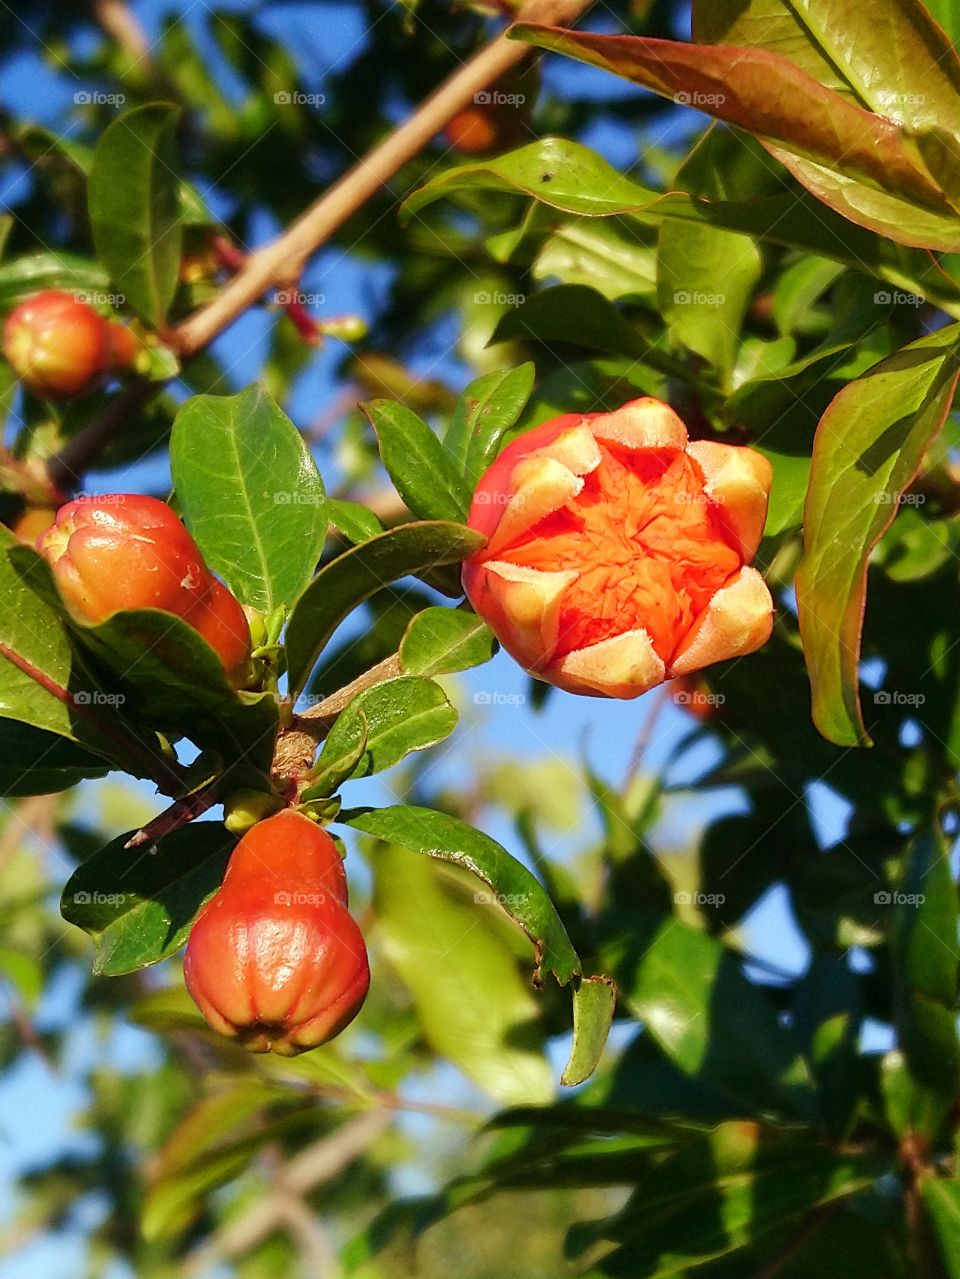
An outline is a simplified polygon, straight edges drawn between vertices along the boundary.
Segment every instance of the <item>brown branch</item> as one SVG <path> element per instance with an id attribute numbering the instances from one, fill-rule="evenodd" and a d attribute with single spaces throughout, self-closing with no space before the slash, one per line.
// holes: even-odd
<path id="1" fill-rule="evenodd" d="M 221 778 L 217 778 L 201 789 L 177 801 L 135 833 L 124 845 L 124 850 L 135 848 L 154 841 L 171 832 L 193 821 L 220 801 L 219 785 Z"/>
<path id="2" fill-rule="evenodd" d="M 403 673 L 399 653 L 394 653 L 378 663 L 346 685 L 303 713 L 293 717 L 293 727 L 311 733 L 319 731 L 325 736 L 325 730 L 310 723 L 304 726 L 304 721 L 333 721 L 355 696 L 386 680 L 395 678 Z"/>
<path id="3" fill-rule="evenodd" d="M 94 0 L 93 8 L 95 17 L 103 29 L 130 60 L 134 67 L 143 63 L 148 73 L 153 70 L 150 42 L 138 19 L 123 0 Z"/>
<path id="4" fill-rule="evenodd" d="M 114 397 L 100 414 L 74 436 L 47 464 L 47 472 L 51 484 L 58 490 L 73 490 L 77 485 L 83 472 L 116 437 L 120 435 L 131 419 L 142 411 L 163 388 L 162 383 L 136 379 Z"/>
<path id="5" fill-rule="evenodd" d="M 464 107 L 529 54 L 529 46 L 500 35 L 477 53 L 426 99 L 417 111 L 347 173 L 273 242 L 251 253 L 241 271 L 204 307 L 172 330 L 171 342 L 180 353 L 188 356 L 200 350 L 258 300 L 269 288 L 298 282 L 308 258 L 368 200 L 372 197 Z M 557 25 L 571 24 L 589 7 L 593 0 L 527 0 L 518 13 L 518 19 Z"/>
<path id="6" fill-rule="evenodd" d="M 319 1185 L 331 1180 L 360 1158 L 372 1143 L 391 1123 L 391 1113 L 381 1110 L 370 1110 L 359 1115 L 289 1160 L 276 1179 L 274 1189 L 241 1216 L 223 1226 L 206 1242 L 187 1255 L 181 1266 L 182 1273 L 189 1279 L 205 1274 L 215 1261 L 243 1255 L 283 1224 L 290 1224 L 289 1205 L 291 1196 L 302 1197 Z"/>

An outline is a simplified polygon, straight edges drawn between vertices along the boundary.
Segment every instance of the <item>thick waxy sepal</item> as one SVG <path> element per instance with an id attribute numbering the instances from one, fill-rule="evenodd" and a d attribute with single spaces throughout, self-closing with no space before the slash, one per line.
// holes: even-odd
<path id="1" fill-rule="evenodd" d="M 650 638 L 644 629 L 628 631 L 585 648 L 573 651 L 560 660 L 551 673 L 550 680 L 568 691 L 624 699 L 636 698 L 664 680 L 665 665 L 655 651 Z"/>
<path id="2" fill-rule="evenodd" d="M 602 456 L 594 436 L 586 423 L 559 434 L 552 442 L 528 455 L 533 458 L 546 456 L 553 459 L 569 469 L 575 476 L 584 476 L 592 472 L 600 464 Z"/>
<path id="3" fill-rule="evenodd" d="M 545 455 L 528 457 L 517 463 L 510 476 L 511 494 L 496 529 L 486 549 L 489 554 L 496 554 L 497 549 L 516 540 L 547 516 L 559 509 L 582 490 L 584 481 L 563 463 Z"/>
<path id="4" fill-rule="evenodd" d="M 560 611 L 564 592 L 579 575 L 574 571 L 547 572 L 501 561 L 487 561 L 478 572 L 478 578 L 487 575 L 496 580 L 479 585 L 479 594 L 489 602 L 489 607 L 484 614 L 495 633 L 513 655 L 529 670 L 538 671 L 550 662 L 557 646 Z"/>
<path id="5" fill-rule="evenodd" d="M 599 414 L 591 418 L 591 428 L 596 438 L 632 449 L 681 450 L 687 445 L 688 434 L 684 423 L 669 406 L 651 397 L 643 397 L 607 414 Z"/>
<path id="6" fill-rule="evenodd" d="M 748 654 L 762 646 L 771 635 L 773 615 L 773 602 L 765 582 L 758 572 L 750 567 L 742 567 L 734 578 L 716 593 L 682 642 L 669 668 L 670 677 L 689 674 L 713 663 Z"/>
<path id="7" fill-rule="evenodd" d="M 706 494 L 721 508 L 723 520 L 742 557 L 747 561 L 755 554 L 763 534 L 772 479 L 772 468 L 767 458 L 753 449 L 728 445 L 713 441 L 695 441 L 688 446 L 688 454 L 695 459 L 704 474 Z"/>

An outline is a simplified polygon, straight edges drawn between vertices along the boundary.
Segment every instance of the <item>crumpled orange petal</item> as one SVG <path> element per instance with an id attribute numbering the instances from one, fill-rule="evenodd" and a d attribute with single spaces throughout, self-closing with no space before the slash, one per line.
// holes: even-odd
<path id="1" fill-rule="evenodd" d="M 476 612 L 487 621 L 506 650 L 530 673 L 565 690 L 589 695 L 632 699 L 664 680 L 758 649 L 771 634 L 773 603 L 763 578 L 749 565 L 762 535 L 771 480 L 768 460 L 751 449 L 710 441 L 689 442 L 685 425 L 667 404 L 646 396 L 608 414 L 565 415 L 533 429 L 508 446 L 480 480 L 467 522 L 487 537 L 487 544 L 464 563 L 463 586 Z"/>

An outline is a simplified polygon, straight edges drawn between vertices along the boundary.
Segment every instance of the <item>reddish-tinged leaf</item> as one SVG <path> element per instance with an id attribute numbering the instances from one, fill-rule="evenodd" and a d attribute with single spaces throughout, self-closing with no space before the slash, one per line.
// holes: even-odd
<path id="1" fill-rule="evenodd" d="M 925 450 L 938 433 L 950 407 L 960 369 L 960 325 L 954 325 L 907 346 L 843 388 L 829 406 L 816 431 L 805 512 L 805 554 L 796 579 L 797 604 L 805 657 L 812 688 L 814 723 L 825 737 L 839 745 L 870 745 L 858 698 L 858 665 L 865 600 L 867 567 L 870 553 L 895 516 L 901 495 L 919 469 Z"/>
<path id="2" fill-rule="evenodd" d="M 822 199 L 862 225 L 872 225 L 869 197 L 877 191 L 906 201 L 912 216 L 895 225 L 887 211 L 884 231 L 903 243 L 946 249 L 960 248 L 960 221 L 897 125 L 860 107 L 827 88 L 786 58 L 765 49 L 699 45 L 636 37 L 580 34 L 553 27 L 522 23 L 512 30 L 519 38 L 610 71 L 679 102 L 692 105 L 717 118 L 748 129 Z M 856 197 L 847 192 L 843 201 L 822 178 L 815 187 L 807 166 L 811 164 L 863 185 L 868 194 L 861 211 Z"/>

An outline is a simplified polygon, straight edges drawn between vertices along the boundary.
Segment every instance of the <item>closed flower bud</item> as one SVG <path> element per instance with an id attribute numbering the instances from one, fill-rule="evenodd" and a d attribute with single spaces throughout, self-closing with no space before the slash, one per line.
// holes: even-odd
<path id="1" fill-rule="evenodd" d="M 534 676 L 570 692 L 627 699 L 636 697 L 666 679 L 690 674 L 713 663 L 753 652 L 770 637 L 773 604 L 765 582 L 749 565 L 762 535 L 772 474 L 768 461 L 754 450 L 708 441 L 689 442 L 684 424 L 665 403 L 645 397 L 610 413 L 561 416 L 534 429 L 510 444 L 479 481 L 467 523 L 488 537 L 487 545 L 464 563 L 463 584 L 474 610 L 489 624 L 506 650 Z"/>
<path id="2" fill-rule="evenodd" d="M 126 328 L 100 315 L 88 304 L 63 291 L 48 290 L 29 297 L 10 313 L 4 326 L 3 351 L 16 376 L 32 391 L 47 398 L 67 398 L 93 390 L 110 370 L 130 367 L 136 354 L 138 344 Z"/>
<path id="3" fill-rule="evenodd" d="M 50 564 L 61 595 L 73 615 L 82 621 L 98 623 L 121 609 L 156 608 L 172 613 L 189 623 L 216 651 L 229 678 L 236 681 L 243 677 L 250 654 L 250 630 L 240 603 L 212 574 L 183 524 L 166 504 L 154 498 L 137 495 L 111 494 L 72 501 L 59 509 L 55 523 L 38 539 L 37 546 Z"/>
<path id="4" fill-rule="evenodd" d="M 347 910 L 347 886 L 341 858 L 330 836 L 302 815 L 287 809 L 253 826 L 233 851 L 222 887 L 204 907 L 192 929 L 184 961 L 186 986 L 212 1029 L 239 1040 L 250 1050 L 291 1056 L 317 1046 L 334 1037 L 356 1016 L 368 992 L 369 969 L 363 936 Z"/>

